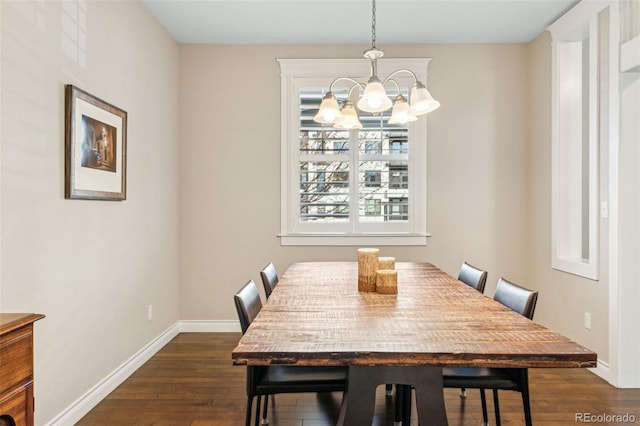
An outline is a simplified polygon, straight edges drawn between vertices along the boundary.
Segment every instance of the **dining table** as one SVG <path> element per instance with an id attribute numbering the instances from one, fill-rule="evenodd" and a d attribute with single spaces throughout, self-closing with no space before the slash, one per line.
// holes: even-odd
<path id="1" fill-rule="evenodd" d="M 352 426 L 371 425 L 374 412 L 376 388 L 382 384 L 399 384 L 415 388 L 417 413 L 421 425 L 447 425 L 444 399 L 442 370 L 443 366 L 515 368 L 583 368 L 596 366 L 597 354 L 564 336 L 524 317 L 463 283 L 432 264 L 424 262 L 396 262 L 397 278 L 397 294 L 358 291 L 358 262 L 298 262 L 288 266 L 269 298 L 232 352 L 232 363 L 238 365 L 348 366 L 348 388 L 343 397 L 338 424 Z M 544 303 L 546 294 L 539 297 L 539 303 Z"/>

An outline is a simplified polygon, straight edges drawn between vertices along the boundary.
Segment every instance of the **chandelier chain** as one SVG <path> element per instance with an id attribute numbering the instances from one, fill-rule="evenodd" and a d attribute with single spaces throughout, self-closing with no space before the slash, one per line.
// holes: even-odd
<path id="1" fill-rule="evenodd" d="M 376 49 L 376 4 L 375 0 L 372 0 L 372 47 Z"/>

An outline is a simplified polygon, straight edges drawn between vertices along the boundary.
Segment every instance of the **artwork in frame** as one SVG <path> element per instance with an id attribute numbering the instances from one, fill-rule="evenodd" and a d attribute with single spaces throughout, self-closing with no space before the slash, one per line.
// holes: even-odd
<path id="1" fill-rule="evenodd" d="M 126 160 L 127 116 L 126 112 L 72 85 L 66 85 L 65 90 L 65 199 L 126 200 Z"/>

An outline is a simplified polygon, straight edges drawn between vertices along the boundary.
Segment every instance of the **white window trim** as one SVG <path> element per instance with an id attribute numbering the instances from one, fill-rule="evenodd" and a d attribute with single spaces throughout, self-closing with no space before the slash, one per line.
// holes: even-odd
<path id="1" fill-rule="evenodd" d="M 346 76 L 356 78 L 360 81 L 365 81 L 370 72 L 369 60 L 363 59 L 278 59 L 281 70 L 281 231 L 279 235 L 282 245 L 325 245 L 329 246 L 400 245 L 422 246 L 427 244 L 427 201 L 426 140 L 427 132 L 426 117 L 421 117 L 411 127 L 412 140 L 422 142 L 413 144 L 410 148 L 409 164 L 413 179 L 410 187 L 411 210 L 413 229 L 407 232 L 373 232 L 369 233 L 329 232 L 296 232 L 296 226 L 299 216 L 298 212 L 299 184 L 296 172 L 298 167 L 297 152 L 299 141 L 298 101 L 295 95 L 296 80 L 303 78 L 327 78 L 329 82 L 335 77 Z M 397 69 L 404 68 L 412 70 L 420 81 L 426 84 L 428 66 L 431 58 L 395 58 L 378 60 L 378 74 L 383 78 Z"/>
<path id="2" fill-rule="evenodd" d="M 617 90 L 617 61 L 611 61 L 606 70 L 600 49 L 605 49 L 605 54 L 612 58 L 617 54 L 618 43 L 615 7 L 615 2 L 609 1 L 596 2 L 582 1 L 548 28 L 552 38 L 552 268 L 594 280 L 599 280 L 599 242 L 600 217 L 599 206 L 601 201 L 599 187 L 600 183 L 599 168 L 600 157 L 599 148 L 600 143 L 613 143 L 617 138 Z M 563 100 L 560 85 L 560 45 L 567 40 L 574 31 L 588 25 L 589 31 L 590 46 L 589 59 L 589 168 L 588 172 L 589 186 L 589 204 L 586 212 L 589 219 L 588 240 L 589 248 L 588 259 L 583 259 L 569 253 L 575 253 L 575 246 L 581 242 L 570 230 L 571 212 L 564 199 L 573 188 L 570 184 L 567 170 L 570 166 L 565 161 L 576 161 L 566 155 L 567 138 L 562 136 L 562 127 L 564 123 L 559 118 Z M 599 25 L 599 13 L 610 7 L 608 14 L 608 21 L 602 29 Z"/>

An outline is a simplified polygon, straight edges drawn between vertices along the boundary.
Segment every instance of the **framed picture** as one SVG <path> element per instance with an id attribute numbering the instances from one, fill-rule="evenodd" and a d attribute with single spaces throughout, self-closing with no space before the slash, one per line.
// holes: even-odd
<path id="1" fill-rule="evenodd" d="M 126 200 L 126 158 L 127 116 L 126 112 L 72 85 L 66 85 L 65 90 L 65 199 Z"/>

